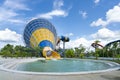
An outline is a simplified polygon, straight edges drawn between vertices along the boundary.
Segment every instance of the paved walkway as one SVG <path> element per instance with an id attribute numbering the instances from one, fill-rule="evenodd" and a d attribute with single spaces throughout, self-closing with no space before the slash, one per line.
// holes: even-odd
<path id="1" fill-rule="evenodd" d="M 57 75 L 59 76 L 47 75 L 29 75 L 19 74 L 11 73 L 11 74 L 7 72 L 4 72 L 0 71 L 0 80 L 120 80 L 120 70 L 118 71 L 106 72 L 102 73 L 88 74 L 74 75 L 63 75 L 65 76 L 61 75 L 63 76 Z"/>

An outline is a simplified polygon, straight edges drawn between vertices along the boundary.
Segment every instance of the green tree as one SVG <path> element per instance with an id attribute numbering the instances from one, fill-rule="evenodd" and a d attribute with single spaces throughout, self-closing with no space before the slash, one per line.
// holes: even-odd
<path id="1" fill-rule="evenodd" d="M 42 54 L 43 48 L 38 46 L 39 47 L 35 47 L 34 49 L 34 53 L 36 57 L 42 56 Z"/>
<path id="2" fill-rule="evenodd" d="M 117 54 L 116 57 L 119 61 L 120 59 L 120 54 Z"/>
<path id="3" fill-rule="evenodd" d="M 74 55 L 74 50 L 72 49 L 67 49 L 65 52 L 65 57 L 72 58 L 76 55 Z"/>
<path id="4" fill-rule="evenodd" d="M 92 50 L 91 51 L 87 51 L 89 52 L 85 55 L 88 57 L 93 57 L 95 52 Z"/>
<path id="5" fill-rule="evenodd" d="M 7 58 L 8 57 L 17 57 L 15 58 L 22 57 L 38 57 L 42 55 L 42 52 L 43 48 L 39 47 L 32 48 L 28 47 L 23 47 L 25 46 L 18 45 L 14 47 L 12 46 L 14 45 L 7 44 L 7 45 L 3 47 L 0 51 L 0 55 L 2 55 L 2 56 Z"/>
<path id="6" fill-rule="evenodd" d="M 20 45 L 16 45 L 18 46 L 15 46 L 14 50 L 16 57 L 25 57 L 25 53 L 26 51 L 25 52 L 26 48 L 26 47 Z"/>
<path id="7" fill-rule="evenodd" d="M 6 45 L 1 49 L 0 53 L 3 57 L 7 58 L 8 57 L 12 57 L 14 52 L 13 47 L 13 45 L 8 44 Z"/>
<path id="8" fill-rule="evenodd" d="M 75 57 L 79 57 L 80 51 L 78 47 L 76 47 L 75 50 Z"/>
<path id="9" fill-rule="evenodd" d="M 80 46 L 75 48 L 75 57 L 80 57 L 80 54 L 84 53 L 85 49 L 81 43 Z"/>
<path id="10" fill-rule="evenodd" d="M 12 54 L 9 52 L 11 51 L 5 50 L 0 53 L 2 53 L 2 57 L 8 58 L 6 57 L 12 57 Z"/>
<path id="11" fill-rule="evenodd" d="M 5 51 L 9 51 L 11 53 L 15 52 L 13 50 L 13 45 L 8 44 L 4 46 L 1 50 L 1 52 L 5 50 Z"/>
<path id="12" fill-rule="evenodd" d="M 117 52 L 116 54 L 118 44 L 119 43 L 115 42 L 113 44 L 112 50 L 113 48 L 113 55 L 112 53 L 113 57 L 113 61 L 114 59 L 117 54 Z"/>
<path id="13" fill-rule="evenodd" d="M 78 56 L 82 59 L 86 56 L 84 55 L 86 54 L 82 53 Z"/>

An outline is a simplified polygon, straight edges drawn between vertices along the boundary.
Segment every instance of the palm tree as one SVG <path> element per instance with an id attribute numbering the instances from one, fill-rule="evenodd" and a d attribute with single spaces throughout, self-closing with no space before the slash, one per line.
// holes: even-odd
<path id="1" fill-rule="evenodd" d="M 99 49 L 97 48 L 100 46 L 99 43 L 101 41 L 97 40 L 95 42 L 94 40 L 94 44 L 93 42 L 91 46 L 95 48 L 95 56 L 97 60 L 99 55 L 98 52 Z"/>

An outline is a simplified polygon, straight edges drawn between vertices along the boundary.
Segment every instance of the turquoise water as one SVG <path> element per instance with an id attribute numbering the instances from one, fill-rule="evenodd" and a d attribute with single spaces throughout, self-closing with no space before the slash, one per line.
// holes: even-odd
<path id="1" fill-rule="evenodd" d="M 32 62 L 25 63 L 19 64 L 19 67 L 18 65 L 17 70 L 24 71 L 39 72 L 78 72 L 87 71 L 91 71 L 102 70 L 110 68 L 111 66 L 103 62 L 99 62 L 91 60 L 87 60 L 73 59 L 62 59 L 60 60 L 40 60 Z"/>

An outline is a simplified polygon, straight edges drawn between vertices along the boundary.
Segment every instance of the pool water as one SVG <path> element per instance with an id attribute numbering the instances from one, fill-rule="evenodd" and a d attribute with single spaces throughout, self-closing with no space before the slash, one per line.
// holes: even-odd
<path id="1" fill-rule="evenodd" d="M 22 71 L 38 72 L 77 72 L 88 71 L 92 71 L 103 70 L 108 69 L 112 67 L 113 67 L 115 66 L 110 66 L 110 65 L 104 62 L 100 61 L 93 60 L 89 60 L 73 59 L 63 59 L 59 60 L 39 60 L 32 62 L 23 63 L 19 64 L 17 68 L 15 69 Z"/>

